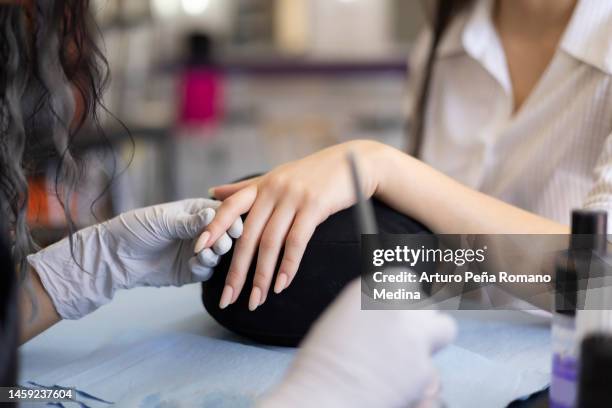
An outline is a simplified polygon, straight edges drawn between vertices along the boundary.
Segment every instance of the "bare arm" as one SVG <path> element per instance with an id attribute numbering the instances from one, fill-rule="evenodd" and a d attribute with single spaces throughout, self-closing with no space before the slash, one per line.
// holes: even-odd
<path id="1" fill-rule="evenodd" d="M 296 273 L 307 244 L 316 226 L 333 214 L 355 203 L 346 160 L 347 152 L 352 151 L 358 156 L 362 172 L 362 189 L 368 197 L 374 195 L 396 209 L 422 222 L 436 233 L 459 234 L 565 234 L 569 232 L 568 227 L 508 204 L 467 187 L 423 163 L 391 147 L 370 141 L 353 141 L 328 148 L 303 159 L 285 164 L 258 178 L 235 184 L 220 186 L 213 189 L 215 197 L 224 201 L 215 219 L 207 228 L 209 241 L 216 239 L 238 215 L 248 212 L 243 236 L 238 242 L 234 253 L 220 304 L 222 308 L 236 301 L 244 285 L 251 260 L 258 250 L 258 257 L 253 288 L 248 307 L 253 310 L 263 303 L 271 286 L 277 294 L 290 285 Z M 282 257 L 275 284 L 271 285 L 278 256 Z"/>
<path id="2" fill-rule="evenodd" d="M 387 146 L 384 159 L 377 165 L 383 169 L 380 177 L 377 181 L 375 196 L 396 209 L 419 220 L 436 233 L 460 234 L 569 234 L 569 227 L 534 214 L 467 187 L 418 160 L 396 149 Z"/>
<path id="3" fill-rule="evenodd" d="M 21 285 L 19 292 L 19 308 L 21 319 L 21 324 L 20 343 L 22 344 L 39 334 L 61 320 L 48 294 L 44 288 L 37 273 L 33 269 L 29 269 L 29 283 L 31 290 L 27 290 L 25 285 Z M 36 304 L 36 310 L 33 309 L 33 304 Z"/>

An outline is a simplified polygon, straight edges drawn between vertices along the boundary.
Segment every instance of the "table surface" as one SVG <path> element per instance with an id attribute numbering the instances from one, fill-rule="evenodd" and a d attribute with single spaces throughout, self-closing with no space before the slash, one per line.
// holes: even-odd
<path id="1" fill-rule="evenodd" d="M 62 321 L 20 348 L 21 367 L 20 376 L 22 382 L 45 375 L 59 368 L 78 361 L 90 354 L 112 343 L 119 338 L 129 335 L 131 340 L 146 340 L 160 335 L 172 333 L 187 333 L 248 344 L 252 344 L 247 340 L 231 333 L 216 323 L 206 312 L 202 305 L 200 297 L 201 285 L 190 285 L 180 288 L 141 288 L 119 292 L 113 302 L 78 321 Z M 482 321 L 500 321 L 531 324 L 544 322 L 546 317 L 536 316 L 521 312 L 483 311 L 456 311 L 449 313 L 459 319 L 474 319 Z"/>
<path id="2" fill-rule="evenodd" d="M 111 303 L 78 321 L 62 321 L 22 346 L 20 350 L 20 378 L 27 379 L 42 375 L 62 366 L 78 360 L 109 343 L 114 339 L 129 333 L 132 339 L 145 339 L 154 335 L 180 332 L 196 334 L 214 338 L 244 341 L 218 325 L 206 312 L 200 300 L 201 286 L 197 284 L 176 288 L 140 288 L 119 292 Z"/>

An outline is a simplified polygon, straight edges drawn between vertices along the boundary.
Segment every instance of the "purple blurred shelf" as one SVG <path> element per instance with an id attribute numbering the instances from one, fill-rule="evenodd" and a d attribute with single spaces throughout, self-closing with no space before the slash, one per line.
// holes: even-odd
<path id="1" fill-rule="evenodd" d="M 385 61 L 362 61 L 354 62 L 350 61 L 342 62 L 335 61 L 331 62 L 317 61 L 283 61 L 261 62 L 226 62 L 220 65 L 221 70 L 230 73 L 245 73 L 259 75 L 328 75 L 332 76 L 345 75 L 359 75 L 368 74 L 391 73 L 402 75 L 407 75 L 408 71 L 408 67 L 407 60 L 387 60 Z"/>
<path id="2" fill-rule="evenodd" d="M 323 61 L 299 60 L 277 60 L 273 59 L 260 61 L 246 60 L 224 60 L 216 64 L 216 68 L 226 74 L 242 74 L 268 76 L 328 76 L 367 75 L 388 74 L 404 76 L 408 76 L 408 60 L 404 59 L 395 59 L 368 61 Z M 183 69 L 179 63 L 161 64 L 158 69 L 162 71 L 171 72 Z"/>

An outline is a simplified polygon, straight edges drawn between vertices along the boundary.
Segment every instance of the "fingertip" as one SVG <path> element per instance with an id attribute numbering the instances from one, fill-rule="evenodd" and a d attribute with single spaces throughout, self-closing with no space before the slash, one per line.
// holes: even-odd
<path id="1" fill-rule="evenodd" d="M 292 262 L 287 261 L 286 258 L 284 258 L 279 269 L 278 276 L 284 275 L 285 280 L 282 291 L 291 285 L 293 280 L 297 274 L 297 269 L 298 271 L 299 266 Z"/>
<path id="2" fill-rule="evenodd" d="M 240 294 L 240 291 L 238 290 L 234 290 L 232 294 L 232 297 L 230 301 L 230 304 L 234 304 L 237 300 Z"/>
<path id="3" fill-rule="evenodd" d="M 248 307 L 250 311 L 255 311 L 260 304 L 261 298 L 262 298 L 261 293 L 261 289 L 257 287 L 253 287 L 249 300 Z"/>
<path id="4" fill-rule="evenodd" d="M 431 321 L 429 333 L 430 339 L 430 352 L 434 353 L 445 347 L 447 345 L 453 342 L 457 334 L 457 327 L 456 323 L 452 317 L 444 313 L 436 312 L 430 320 Z"/>
<path id="5" fill-rule="evenodd" d="M 440 313 L 439 316 L 442 322 L 445 327 L 446 336 L 445 341 L 448 342 L 452 342 L 455 337 L 456 339 L 458 329 L 457 328 L 457 324 L 455 320 L 450 316 L 448 314 Z"/>
<path id="6" fill-rule="evenodd" d="M 285 289 L 291 285 L 297 274 L 297 270 L 291 272 L 287 272 L 287 276 L 288 276 L 287 282 L 285 286 Z"/>
<path id="7" fill-rule="evenodd" d="M 224 309 L 229 305 L 232 303 L 233 293 L 234 292 L 233 288 L 229 285 L 225 285 L 225 286 L 222 293 L 219 305 L 220 309 Z"/>
<path id="8" fill-rule="evenodd" d="M 210 233 L 209 231 L 204 231 L 200 236 L 196 242 L 196 243 L 194 247 L 194 252 L 197 254 L 204 250 L 206 247 L 211 234 Z"/>
<path id="9" fill-rule="evenodd" d="M 276 294 L 280 294 L 286 287 L 287 281 L 288 281 L 288 277 L 286 273 L 280 273 L 277 277 L 276 281 L 275 282 L 274 291 Z"/>
<path id="10" fill-rule="evenodd" d="M 209 197 L 214 198 L 216 198 L 215 192 L 216 188 L 217 187 L 212 187 L 208 189 L 208 193 Z"/>
<path id="11" fill-rule="evenodd" d="M 205 249 L 198 253 L 197 258 L 199 262 L 203 265 L 207 267 L 213 267 L 217 266 L 220 258 L 220 256 L 214 252 L 214 251 L 209 248 L 205 248 Z"/>
<path id="12" fill-rule="evenodd" d="M 235 239 L 239 239 L 242 234 L 243 230 L 243 224 L 242 220 L 239 216 L 232 224 L 228 230 L 227 232 L 229 236 Z"/>
<path id="13" fill-rule="evenodd" d="M 212 276 L 213 272 L 212 268 L 204 266 L 200 263 L 196 257 L 191 257 L 189 262 L 190 269 L 192 274 L 197 277 L 201 282 L 209 280 Z"/>
<path id="14" fill-rule="evenodd" d="M 206 208 L 204 213 L 205 215 L 205 224 L 208 225 L 213 221 L 216 215 L 216 211 L 214 208 L 210 207 L 209 207 L 207 208 Z"/>
<path id="15" fill-rule="evenodd" d="M 231 248 L 232 244 L 232 240 L 225 232 L 212 246 L 214 252 L 219 255 L 223 255 L 227 253 Z"/>

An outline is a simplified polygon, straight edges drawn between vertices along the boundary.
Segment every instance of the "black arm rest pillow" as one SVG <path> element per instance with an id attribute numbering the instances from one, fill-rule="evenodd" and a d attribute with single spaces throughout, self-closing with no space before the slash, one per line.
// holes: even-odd
<path id="1" fill-rule="evenodd" d="M 236 303 L 222 310 L 218 306 L 233 252 L 223 256 L 211 279 L 203 284 L 202 299 L 207 312 L 225 328 L 259 342 L 276 345 L 293 346 L 298 344 L 313 323 L 327 306 L 333 301 L 346 284 L 360 275 L 360 237 L 357 230 L 353 207 L 332 215 L 317 227 L 307 247 L 297 273 L 291 285 L 278 295 L 272 291 L 276 275 L 272 280 L 270 292 L 265 303 L 253 312 L 248 311 L 248 303 L 255 271 L 256 257 L 252 262 L 246 282 Z M 431 233 L 426 227 L 403 214 L 398 212 L 379 201 L 373 200 L 375 214 L 380 232 L 394 234 L 427 234 Z"/>

